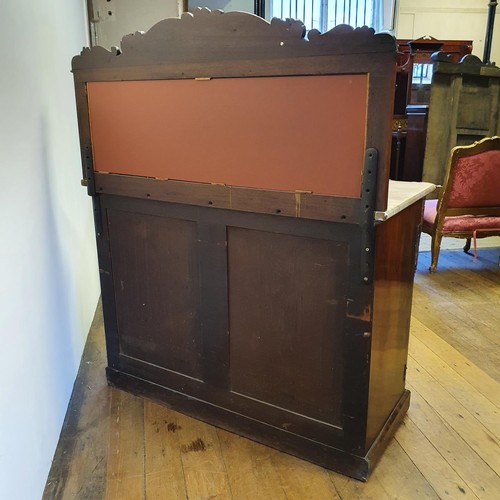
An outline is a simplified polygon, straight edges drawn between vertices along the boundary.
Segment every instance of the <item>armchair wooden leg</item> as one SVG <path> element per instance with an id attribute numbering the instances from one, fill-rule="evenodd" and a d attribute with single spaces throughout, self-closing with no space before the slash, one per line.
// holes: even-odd
<path id="1" fill-rule="evenodd" d="M 437 265 L 439 256 L 441 240 L 442 240 L 442 234 L 435 232 L 432 237 L 431 246 L 431 265 L 429 269 L 430 273 L 435 272 Z"/>
<path id="2" fill-rule="evenodd" d="M 463 249 L 464 252 L 467 253 L 469 252 L 471 245 L 471 238 L 467 238 L 466 241 L 465 245 Z"/>

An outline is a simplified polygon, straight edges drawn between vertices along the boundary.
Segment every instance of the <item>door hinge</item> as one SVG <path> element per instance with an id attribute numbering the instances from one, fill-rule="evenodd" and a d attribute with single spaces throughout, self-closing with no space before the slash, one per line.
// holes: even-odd
<path id="1" fill-rule="evenodd" d="M 376 195 L 376 189 L 378 158 L 378 151 L 373 148 L 368 148 L 365 152 L 361 198 L 361 206 L 363 225 L 361 233 L 361 246 L 360 250 L 361 256 L 360 269 L 362 282 L 367 284 L 371 283 L 373 271 L 374 250 L 373 246 L 374 238 L 374 215 Z"/>
<path id="2" fill-rule="evenodd" d="M 82 186 L 87 187 L 87 191 L 90 196 L 95 196 L 96 192 L 95 188 L 93 164 L 92 151 L 91 147 L 88 144 L 83 147 L 83 153 L 84 177 L 81 182 Z"/>

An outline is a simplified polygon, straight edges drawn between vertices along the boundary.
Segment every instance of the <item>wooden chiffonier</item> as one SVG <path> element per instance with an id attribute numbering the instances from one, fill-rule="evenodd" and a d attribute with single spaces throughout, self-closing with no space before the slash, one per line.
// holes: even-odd
<path id="1" fill-rule="evenodd" d="M 295 20 L 268 22 L 250 14 L 202 10 L 158 23 L 148 33 L 125 36 L 120 50 L 85 49 L 73 62 L 85 185 L 93 199 L 108 355 L 107 375 L 110 384 L 160 401 L 176 409 L 274 447 L 360 479 L 365 480 L 409 406 L 409 393 L 404 386 L 414 269 L 425 185 L 418 184 L 401 212 L 387 205 L 392 109 L 397 51 L 393 37 L 343 26 L 324 34 L 313 31 L 305 39 L 303 25 Z"/>

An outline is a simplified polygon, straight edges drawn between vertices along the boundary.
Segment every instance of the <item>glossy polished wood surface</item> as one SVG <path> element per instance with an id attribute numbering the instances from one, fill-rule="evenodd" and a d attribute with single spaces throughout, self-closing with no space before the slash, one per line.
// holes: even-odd
<path id="1" fill-rule="evenodd" d="M 370 370 L 370 386 L 368 408 L 367 443 L 371 444 L 384 423 L 388 412 L 396 403 L 405 389 L 406 370 L 415 260 L 417 255 L 419 238 L 419 227 L 422 214 L 423 202 L 420 200 L 376 227 L 374 290 L 373 321 Z"/>

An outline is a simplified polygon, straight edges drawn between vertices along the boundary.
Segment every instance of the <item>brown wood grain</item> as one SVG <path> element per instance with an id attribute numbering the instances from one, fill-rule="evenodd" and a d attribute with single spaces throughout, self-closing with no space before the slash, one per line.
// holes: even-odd
<path id="1" fill-rule="evenodd" d="M 120 49 L 113 48 L 109 51 L 102 47 L 84 48 L 80 55 L 74 57 L 72 63 L 73 71 L 112 69 L 120 70 L 153 65 L 162 70 L 162 65 L 171 66 L 193 63 L 218 62 L 225 66 L 228 62 L 246 60 L 253 58 L 260 60 L 271 60 L 330 55 L 385 53 L 394 53 L 396 46 L 394 38 L 387 34 L 376 34 L 372 28 L 364 27 L 354 29 L 346 25 L 337 26 L 323 34 L 311 29 L 305 39 L 306 32 L 304 24 L 299 20 L 275 18 L 270 22 L 256 16 L 238 12 L 223 13 L 219 10 L 200 9 L 192 13 L 185 13 L 179 18 L 166 19 L 156 24 L 147 32 L 127 35 L 122 39 Z M 199 72 L 196 76 L 210 76 Z"/>
<path id="2" fill-rule="evenodd" d="M 341 393 L 343 366 L 341 333 L 345 316 L 348 247 L 337 242 L 302 238 L 265 232 L 231 228 L 228 233 L 230 336 L 230 381 L 232 390 L 292 411 L 341 426 Z M 281 424 L 286 429 L 287 421 Z"/>
<path id="3" fill-rule="evenodd" d="M 96 191 L 101 194 L 116 195 L 135 198 L 217 208 L 230 209 L 247 212 L 268 214 L 307 219 L 331 221 L 343 223 L 354 223 L 361 222 L 364 218 L 361 201 L 357 199 L 334 196 L 323 196 L 305 192 L 289 192 L 243 188 L 222 185 L 143 178 L 143 177 L 95 173 Z"/>
<path id="4" fill-rule="evenodd" d="M 227 79 L 245 77 L 301 77 L 305 75 L 326 77 L 337 75 L 370 75 L 367 99 L 362 101 L 367 104 L 366 145 L 379 151 L 379 182 L 377 190 L 377 210 L 385 210 L 387 201 L 387 187 L 389 168 L 391 117 L 394 89 L 396 56 L 394 38 L 386 34 L 374 34 L 373 30 L 367 27 L 354 29 L 343 25 L 321 35 L 313 29 L 304 40 L 305 31 L 301 22 L 292 20 L 267 22 L 244 13 L 227 13 L 199 11 L 195 16 L 185 15 L 180 19 L 169 19 L 159 23 L 143 36 L 139 33 L 124 38 L 121 52 L 110 52 L 100 47 L 84 50 L 81 55 L 74 58 L 72 67 L 77 87 L 78 109 L 88 109 L 87 95 L 80 88 L 90 82 L 111 82 L 192 80 L 199 77 L 218 79 Z M 79 122 L 82 147 L 90 142 L 90 129 L 87 115 Z M 304 129 L 318 129 L 309 109 L 300 119 Z M 354 115 L 350 111 L 342 116 L 347 125 Z M 327 148 L 332 139 L 343 130 L 341 125 L 325 144 Z M 297 105 L 297 101 L 292 101 L 290 111 Z M 333 110 L 330 118 L 336 119 Z"/>
<path id="5" fill-rule="evenodd" d="M 202 378 L 202 367 L 200 363 L 200 354 L 203 348 L 203 341 L 198 327 L 199 307 L 199 269 L 198 264 L 197 227 L 194 221 L 144 215 L 126 211 L 114 210 L 107 213 L 110 238 L 110 251 L 113 264 L 113 276 L 120 343 L 120 351 L 122 355 L 140 359 L 195 378 Z"/>
<path id="6" fill-rule="evenodd" d="M 491 434 L 498 432 L 498 426 L 485 420 L 484 402 L 470 413 L 478 422 L 466 432 L 464 427 L 456 425 L 458 408 L 484 398 L 500 411 L 500 378 L 491 354 L 496 348 L 482 337 L 489 327 L 483 325 L 484 311 L 494 315 L 500 304 L 500 271 L 497 266 L 499 248 L 481 249 L 476 263 L 461 251 L 444 251 L 440 273 L 428 274 L 429 252 L 422 253 L 417 271 L 410 342 L 411 358 L 427 376 L 413 378 L 413 371 L 407 375 L 413 399 L 404 425 L 400 428 L 368 481 L 364 483 L 304 462 L 226 431 L 216 430 L 230 490 L 226 498 L 285 498 L 302 492 L 302 498 L 325 500 L 338 497 L 344 500 L 358 499 L 415 498 L 444 496 L 468 498 L 471 490 L 477 498 L 495 499 L 500 487 L 500 477 L 485 460 L 472 448 L 480 434 L 473 431 L 479 423 Z M 106 364 L 102 316 L 98 314 L 88 342 L 72 401 L 47 483 L 44 499 L 103 498 L 106 490 L 106 465 L 110 459 L 108 445 L 110 429 L 107 424 L 112 390 L 104 385 L 102 367 Z M 147 402 L 144 413 L 146 498 L 167 498 L 174 492 L 183 500 L 184 479 L 178 474 L 168 475 L 177 466 L 174 458 L 181 455 L 179 436 L 180 414 Z M 190 466 L 193 474 L 206 475 L 204 455 L 192 452 Z M 126 426 L 130 441 L 143 434 L 142 425 Z M 456 320 L 455 314 L 458 307 L 472 320 L 472 326 Z M 187 445 L 200 436 L 198 426 L 181 442 Z M 488 454 L 498 448 L 494 442 L 487 440 L 481 445 Z M 170 443 L 164 458 L 160 453 L 164 443 Z M 167 423 L 156 419 L 160 415 L 168 414 Z M 439 390 L 429 390 L 429 380 L 436 384 Z M 451 395 L 454 403 L 447 408 L 444 404 Z M 209 478 L 205 489 L 213 487 L 214 481 Z M 194 420 L 184 419 L 184 425 L 189 426 Z M 445 305 L 441 306 L 440 295 L 446 299 Z M 331 490 L 325 474 L 335 489 Z M 162 422 L 158 429 L 151 424 Z M 168 486 L 162 479 L 169 479 Z"/>
<path id="7" fill-rule="evenodd" d="M 180 449 L 179 433 L 181 426 L 178 422 L 178 414 L 164 407 L 147 400 L 144 406 L 145 465 L 145 484 L 146 498 L 151 500 L 158 498 L 175 500 L 187 497 L 184 473 Z"/>
<path id="8" fill-rule="evenodd" d="M 373 251 L 373 209 L 385 210 L 387 202 L 390 130 L 395 71 L 395 43 L 390 35 L 375 35 L 373 29 L 340 26 L 323 35 L 312 29 L 304 39 L 304 26 L 295 20 L 267 22 L 245 13 L 202 12 L 159 23 L 147 33 L 125 37 L 120 51 L 97 48 L 85 51 L 73 61 L 79 113 L 88 113 L 79 121 L 85 179 L 94 204 L 109 364 L 107 373 L 110 384 L 166 402 L 186 413 L 363 480 L 374 465 L 406 410 L 407 394 L 384 408 L 387 421 L 369 452 L 365 437 L 369 379 Z M 206 476 L 190 469 L 191 454 L 218 447 L 205 423 L 188 442 L 180 443 L 188 496 L 227 495 L 223 469 L 214 453 L 205 453 L 217 467 Z M 114 456 L 111 488 L 119 489 L 128 481 Z M 122 445 L 135 451 L 140 445 L 138 439 L 127 438 Z"/>
<path id="9" fill-rule="evenodd" d="M 500 274 L 498 266 L 498 249 L 480 250 L 477 261 L 473 263 L 473 257 L 460 250 L 454 251 L 442 251 L 440 257 L 440 270 L 432 278 L 428 272 L 430 261 L 430 252 L 422 254 L 419 258 L 418 268 L 420 272 L 416 276 L 414 295 L 413 314 L 425 327 L 430 327 L 452 346 L 497 381 L 500 382 L 500 352 L 498 348 L 498 325 L 500 321 L 499 308 L 491 306 L 491 301 L 498 301 L 500 286 Z"/>
<path id="10" fill-rule="evenodd" d="M 212 426 L 184 415 L 179 415 L 177 421 L 179 428 L 178 432 L 187 498 L 232 498 L 231 489 L 216 429 Z"/>
<path id="11" fill-rule="evenodd" d="M 370 371 L 370 388 L 369 392 L 367 442 L 371 443 L 384 423 L 388 410 L 394 406 L 405 390 L 405 376 L 413 287 L 413 281 L 419 238 L 419 227 L 422 211 L 422 201 L 414 204 L 376 227 L 373 320 Z"/>
<path id="12" fill-rule="evenodd" d="M 106 485 L 106 499 L 110 500 L 121 499 L 128 500 L 145 498 L 144 455 L 144 400 L 117 389 L 113 389 L 111 393 L 110 425 L 108 439 L 108 461 Z"/>

